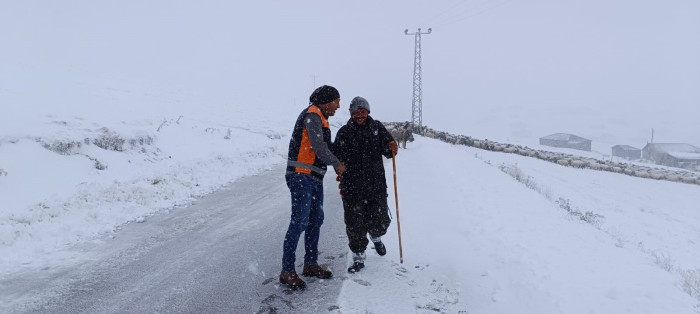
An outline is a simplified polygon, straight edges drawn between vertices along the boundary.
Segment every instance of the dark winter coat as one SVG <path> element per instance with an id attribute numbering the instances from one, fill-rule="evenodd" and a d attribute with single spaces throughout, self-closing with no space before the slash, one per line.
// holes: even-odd
<path id="1" fill-rule="evenodd" d="M 346 125 L 340 128 L 336 136 L 333 149 L 334 155 L 345 164 L 346 170 L 341 177 L 341 191 L 343 199 L 354 201 L 365 199 L 387 198 L 387 187 L 384 166 L 382 157 L 391 158 L 391 152 L 388 144 L 394 140 L 382 123 L 368 116 L 365 125 L 359 125 L 351 118 Z"/>

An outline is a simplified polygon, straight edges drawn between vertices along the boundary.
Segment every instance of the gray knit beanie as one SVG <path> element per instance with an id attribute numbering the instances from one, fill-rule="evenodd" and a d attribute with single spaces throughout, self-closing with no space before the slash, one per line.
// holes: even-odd
<path id="1" fill-rule="evenodd" d="M 350 104 L 349 109 L 350 113 L 352 114 L 358 110 L 363 108 L 370 112 L 370 106 L 368 102 L 365 98 L 358 96 L 354 98 L 353 98 Z"/>

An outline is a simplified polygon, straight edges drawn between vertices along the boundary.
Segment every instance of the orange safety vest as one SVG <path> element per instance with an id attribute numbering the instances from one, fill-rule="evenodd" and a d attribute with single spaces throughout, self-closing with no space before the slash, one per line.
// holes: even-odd
<path id="1" fill-rule="evenodd" d="M 307 174 L 322 180 L 327 169 L 327 165 L 317 157 L 315 152 L 312 147 L 308 132 L 304 126 L 304 120 L 307 114 L 316 114 L 321 118 L 322 124 L 323 138 L 329 147 L 331 147 L 331 134 L 329 122 L 323 115 L 319 107 L 311 104 L 307 109 L 303 110 L 296 121 L 289 147 L 287 172 L 297 172 Z"/>

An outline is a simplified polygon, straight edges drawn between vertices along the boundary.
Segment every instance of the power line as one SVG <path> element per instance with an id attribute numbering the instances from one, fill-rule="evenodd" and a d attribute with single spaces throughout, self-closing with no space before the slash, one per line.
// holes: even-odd
<path id="1" fill-rule="evenodd" d="M 466 3 L 467 3 L 468 0 L 463 0 L 449 7 L 441 12 L 437 14 L 418 24 L 419 25 L 424 25 L 445 14 L 446 13 L 450 12 L 454 12 L 454 9 Z"/>
<path id="2" fill-rule="evenodd" d="M 513 0 L 507 0 L 497 3 L 492 6 L 487 6 L 493 2 L 493 0 L 489 0 L 464 11 L 448 19 L 443 20 L 438 26 L 448 26 L 483 14 L 487 12 L 502 6 L 507 3 Z M 483 9 L 478 11 L 477 9 Z"/>
<path id="3" fill-rule="evenodd" d="M 460 11 L 462 12 L 457 12 L 447 19 L 442 20 L 440 24 L 448 23 L 451 21 L 458 20 L 462 18 L 470 16 L 473 12 L 486 6 L 495 0 L 487 0 L 485 1 L 484 1 L 469 7 L 465 10 Z"/>
<path id="4" fill-rule="evenodd" d="M 467 0 L 463 0 L 451 5 L 445 9 L 416 25 L 423 25 L 428 23 L 432 23 L 439 27 L 448 26 L 475 17 L 502 6 L 507 3 L 513 0 L 506 0 L 501 2 L 497 2 L 494 0 L 485 0 L 468 7 L 461 7 L 469 1 Z"/>

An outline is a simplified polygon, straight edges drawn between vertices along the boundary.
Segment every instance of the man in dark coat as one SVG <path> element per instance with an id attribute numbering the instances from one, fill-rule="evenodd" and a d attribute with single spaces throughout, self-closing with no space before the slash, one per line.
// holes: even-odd
<path id="1" fill-rule="evenodd" d="M 365 251 L 368 244 L 367 234 L 375 245 L 376 252 L 382 256 L 386 254 L 386 248 L 380 238 L 385 234 L 390 224 L 389 209 L 387 203 L 387 187 L 382 156 L 390 158 L 398 152 L 398 147 L 393 138 L 381 122 L 369 116 L 370 106 L 366 99 L 356 96 L 352 101 L 349 108 L 352 118 L 338 131 L 334 143 L 334 154 L 345 167 L 345 171 L 340 177 L 340 185 L 344 209 L 346 228 L 350 248 L 353 253 L 353 265 L 347 270 L 353 274 L 364 267 Z"/>

